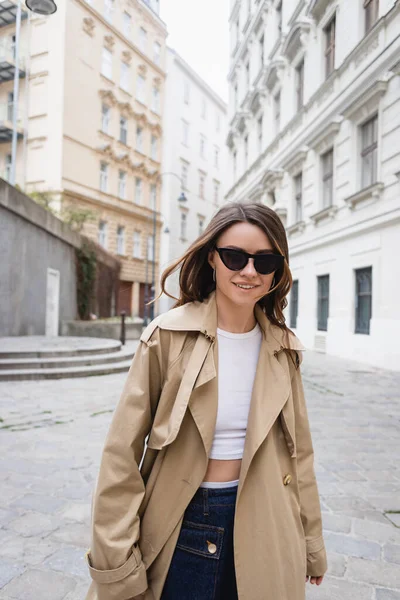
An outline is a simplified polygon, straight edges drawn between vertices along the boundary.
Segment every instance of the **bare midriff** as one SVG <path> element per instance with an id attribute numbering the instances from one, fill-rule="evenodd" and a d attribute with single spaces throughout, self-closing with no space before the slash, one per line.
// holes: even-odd
<path id="1" fill-rule="evenodd" d="M 229 460 L 225 460 L 209 459 L 208 466 L 204 479 L 204 481 L 213 482 L 226 482 L 233 481 L 239 479 L 241 464 L 241 459 Z"/>

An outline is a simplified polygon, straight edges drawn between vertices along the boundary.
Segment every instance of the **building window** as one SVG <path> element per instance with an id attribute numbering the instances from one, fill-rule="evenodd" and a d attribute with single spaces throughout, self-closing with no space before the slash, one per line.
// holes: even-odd
<path id="1" fill-rule="evenodd" d="M 199 226 L 198 233 L 199 236 L 202 235 L 202 234 L 204 230 L 204 217 L 199 217 L 198 226 Z"/>
<path id="2" fill-rule="evenodd" d="M 294 279 L 291 291 L 290 308 L 290 328 L 297 328 L 298 309 L 299 289 L 299 281 Z"/>
<path id="3" fill-rule="evenodd" d="M 264 36 L 263 34 L 259 40 L 259 57 L 260 69 L 263 68 L 264 64 L 264 45 L 265 47 L 264 40 Z"/>
<path id="4" fill-rule="evenodd" d="M 183 83 L 184 89 L 184 103 L 188 105 L 189 105 L 190 99 L 190 85 L 189 83 L 185 78 Z"/>
<path id="5" fill-rule="evenodd" d="M 220 186 L 219 182 L 215 181 L 214 182 L 214 203 L 217 207 L 219 203 L 219 186 Z"/>
<path id="6" fill-rule="evenodd" d="M 365 22 L 365 32 L 367 33 L 371 29 L 378 19 L 379 15 L 379 0 L 364 0 Z"/>
<path id="7" fill-rule="evenodd" d="M 151 159 L 155 161 L 157 161 L 158 147 L 158 140 L 156 136 L 152 135 L 151 138 Z"/>
<path id="8" fill-rule="evenodd" d="M 356 282 L 355 315 L 355 333 L 366 334 L 370 334 L 370 322 L 372 314 L 372 267 L 366 268 L 355 270 Z"/>
<path id="9" fill-rule="evenodd" d="M 160 91 L 157 87 L 153 87 L 152 96 L 152 111 L 158 114 L 159 114 L 160 110 Z"/>
<path id="10" fill-rule="evenodd" d="M 216 145 L 214 148 L 214 164 L 215 168 L 219 169 L 219 149 Z"/>
<path id="11" fill-rule="evenodd" d="M 123 32 L 125 37 L 129 39 L 131 38 L 131 34 L 132 30 L 131 25 L 132 24 L 131 15 L 125 11 L 123 13 Z"/>
<path id="12" fill-rule="evenodd" d="M 100 190 L 103 192 L 107 192 L 108 178 L 108 164 L 104 162 L 100 162 Z"/>
<path id="13" fill-rule="evenodd" d="M 121 115 L 120 120 L 120 134 L 119 141 L 125 144 L 126 145 L 127 144 L 128 128 L 127 119 Z"/>
<path id="14" fill-rule="evenodd" d="M 205 181 L 205 177 L 204 173 L 200 172 L 199 173 L 199 197 L 202 199 L 204 199 L 204 193 Z"/>
<path id="15" fill-rule="evenodd" d="M 153 235 L 148 235 L 147 240 L 147 258 L 149 262 L 154 262 L 155 258 L 154 237 Z"/>
<path id="16" fill-rule="evenodd" d="M 120 226 L 118 226 L 117 231 L 117 254 L 120 255 L 124 255 L 125 253 L 125 231 L 124 227 Z"/>
<path id="17" fill-rule="evenodd" d="M 135 203 L 140 204 L 142 203 L 142 179 L 137 177 L 135 179 Z"/>
<path id="18" fill-rule="evenodd" d="M 155 211 L 156 209 L 157 192 L 157 188 L 155 184 L 151 184 L 150 189 L 150 206 L 151 210 Z"/>
<path id="19" fill-rule="evenodd" d="M 248 136 L 247 134 L 244 138 L 244 166 L 246 170 L 248 166 L 248 158 L 249 142 Z"/>
<path id="20" fill-rule="evenodd" d="M 5 157 L 5 179 L 8 181 L 10 181 L 11 177 L 12 159 L 12 154 L 7 154 Z"/>
<path id="21" fill-rule="evenodd" d="M 263 118 L 264 117 L 260 116 L 257 122 L 257 126 L 258 146 L 258 153 L 261 154 L 263 146 Z"/>
<path id="22" fill-rule="evenodd" d="M 181 241 L 182 240 L 186 240 L 187 230 L 187 217 L 186 213 L 182 212 L 181 213 L 180 232 Z"/>
<path id="23" fill-rule="evenodd" d="M 112 0 L 104 0 L 104 16 L 106 20 L 110 23 L 112 23 L 113 14 L 114 8 L 114 1 Z"/>
<path id="24" fill-rule="evenodd" d="M 186 121 L 182 119 L 182 141 L 183 145 L 188 146 L 189 127 L 189 123 Z"/>
<path id="25" fill-rule="evenodd" d="M 10 45 L 11 55 L 14 61 L 16 58 L 16 35 L 11 35 L 10 38 Z"/>
<path id="26" fill-rule="evenodd" d="M 302 173 L 300 173 L 294 177 L 295 201 L 295 222 L 297 223 L 303 220 L 302 194 Z"/>
<path id="27" fill-rule="evenodd" d="M 137 80 L 136 95 L 136 99 L 142 103 L 146 102 L 145 101 L 145 80 L 143 76 L 139 74 L 138 73 Z"/>
<path id="28" fill-rule="evenodd" d="M 205 156 L 205 149 L 206 141 L 204 136 L 202 135 L 200 135 L 200 155 L 203 159 Z"/>
<path id="29" fill-rule="evenodd" d="M 13 121 L 14 111 L 14 93 L 12 92 L 8 92 L 7 99 L 7 120 L 12 122 Z"/>
<path id="30" fill-rule="evenodd" d="M 127 63 L 123 62 L 121 63 L 120 82 L 120 87 L 125 91 L 129 92 L 130 88 L 130 83 L 131 79 L 130 74 L 130 67 Z"/>
<path id="31" fill-rule="evenodd" d="M 112 79 L 112 55 L 111 51 L 106 48 L 102 48 L 102 55 L 101 74 L 109 79 Z"/>
<path id="32" fill-rule="evenodd" d="M 143 128 L 139 126 L 137 126 L 136 131 L 136 150 L 141 153 L 143 153 Z"/>
<path id="33" fill-rule="evenodd" d="M 278 38 L 280 38 L 282 34 L 282 2 L 280 2 L 276 8 L 276 14 L 277 30 Z"/>
<path id="34" fill-rule="evenodd" d="M 133 257 L 136 258 L 140 258 L 142 257 L 141 250 L 141 233 L 138 231 L 134 231 L 133 236 Z"/>
<path id="35" fill-rule="evenodd" d="M 378 152 L 378 116 L 376 115 L 361 126 L 361 170 L 362 180 L 361 182 L 362 188 L 368 187 L 377 181 Z"/>
<path id="36" fill-rule="evenodd" d="M 147 34 L 146 30 L 142 27 L 140 27 L 139 32 L 139 46 L 140 50 L 144 53 L 146 52 L 147 40 Z"/>
<path id="37" fill-rule="evenodd" d="M 181 182 L 182 188 L 183 190 L 187 190 L 188 174 L 188 165 L 186 162 L 182 162 L 181 167 Z"/>
<path id="38" fill-rule="evenodd" d="M 107 248 L 107 224 L 104 220 L 99 222 L 98 235 L 98 244 L 104 248 Z"/>
<path id="39" fill-rule="evenodd" d="M 327 207 L 332 206 L 333 202 L 333 159 L 334 155 L 333 153 L 333 149 L 329 150 L 329 151 L 322 155 L 321 159 L 322 165 L 322 182 L 323 188 L 322 192 L 323 198 L 323 208 Z"/>
<path id="40" fill-rule="evenodd" d="M 249 89 L 250 85 L 250 63 L 249 59 L 246 63 L 245 68 L 245 77 L 246 89 Z"/>
<path id="41" fill-rule="evenodd" d="M 205 98 L 202 98 L 202 102 L 201 117 L 204 119 L 206 119 L 206 102 Z"/>
<path id="42" fill-rule="evenodd" d="M 318 289 L 318 297 L 317 320 L 317 329 L 320 331 L 327 331 L 328 327 L 329 307 L 329 275 L 326 275 L 317 277 Z"/>
<path id="43" fill-rule="evenodd" d="M 161 46 L 158 42 L 154 42 L 153 55 L 154 53 L 154 60 L 155 64 L 160 65 L 161 59 Z"/>
<path id="44" fill-rule="evenodd" d="M 273 101 L 273 116 L 274 120 L 275 134 L 278 134 L 280 130 L 281 110 L 281 93 L 279 92 L 274 96 Z"/>
<path id="45" fill-rule="evenodd" d="M 118 192 L 119 198 L 123 199 L 124 201 L 126 198 L 126 191 L 127 173 L 124 171 L 120 170 L 119 173 L 118 188 Z"/>
<path id="46" fill-rule="evenodd" d="M 107 133 L 108 135 L 109 131 L 110 115 L 111 111 L 110 107 L 104 104 L 102 104 L 102 119 L 101 126 L 102 132 Z"/>
<path id="47" fill-rule="evenodd" d="M 332 73 L 335 67 L 335 42 L 336 20 L 335 16 L 326 27 L 324 31 L 325 33 L 325 74 L 326 78 Z"/>
<path id="48" fill-rule="evenodd" d="M 304 59 L 296 66 L 296 100 L 297 110 L 299 110 L 303 107 L 304 101 Z"/>

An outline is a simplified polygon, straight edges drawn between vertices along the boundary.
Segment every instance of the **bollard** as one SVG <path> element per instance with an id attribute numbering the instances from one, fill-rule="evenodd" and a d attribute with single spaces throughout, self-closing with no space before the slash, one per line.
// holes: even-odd
<path id="1" fill-rule="evenodd" d="M 126 312 L 125 311 L 121 311 L 121 327 L 120 340 L 122 345 L 125 345 L 126 338 L 125 321 Z"/>

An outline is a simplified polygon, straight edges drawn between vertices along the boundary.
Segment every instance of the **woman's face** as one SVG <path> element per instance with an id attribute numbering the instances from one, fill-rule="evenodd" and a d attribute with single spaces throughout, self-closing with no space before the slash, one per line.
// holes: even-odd
<path id="1" fill-rule="evenodd" d="M 275 273 L 264 275 L 258 273 L 254 267 L 254 259 L 250 258 L 244 268 L 239 271 L 233 271 L 227 268 L 222 262 L 218 252 L 214 251 L 209 253 L 209 263 L 215 270 L 216 284 L 218 292 L 223 294 L 236 304 L 254 306 L 270 289 Z M 246 222 L 241 222 L 233 225 L 222 233 L 217 241 L 217 247 L 240 249 L 252 254 L 263 252 L 274 252 L 273 246 L 264 231 L 257 226 Z M 251 289 L 238 288 L 238 284 L 251 285 Z"/>

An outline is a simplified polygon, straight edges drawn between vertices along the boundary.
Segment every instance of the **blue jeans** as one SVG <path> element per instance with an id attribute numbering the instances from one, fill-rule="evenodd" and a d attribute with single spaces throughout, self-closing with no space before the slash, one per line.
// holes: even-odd
<path id="1" fill-rule="evenodd" d="M 199 488 L 185 511 L 182 527 L 179 536 L 162 593 L 161 600 L 238 600 L 237 592 L 233 550 L 233 530 L 237 487 L 219 489 Z"/>

